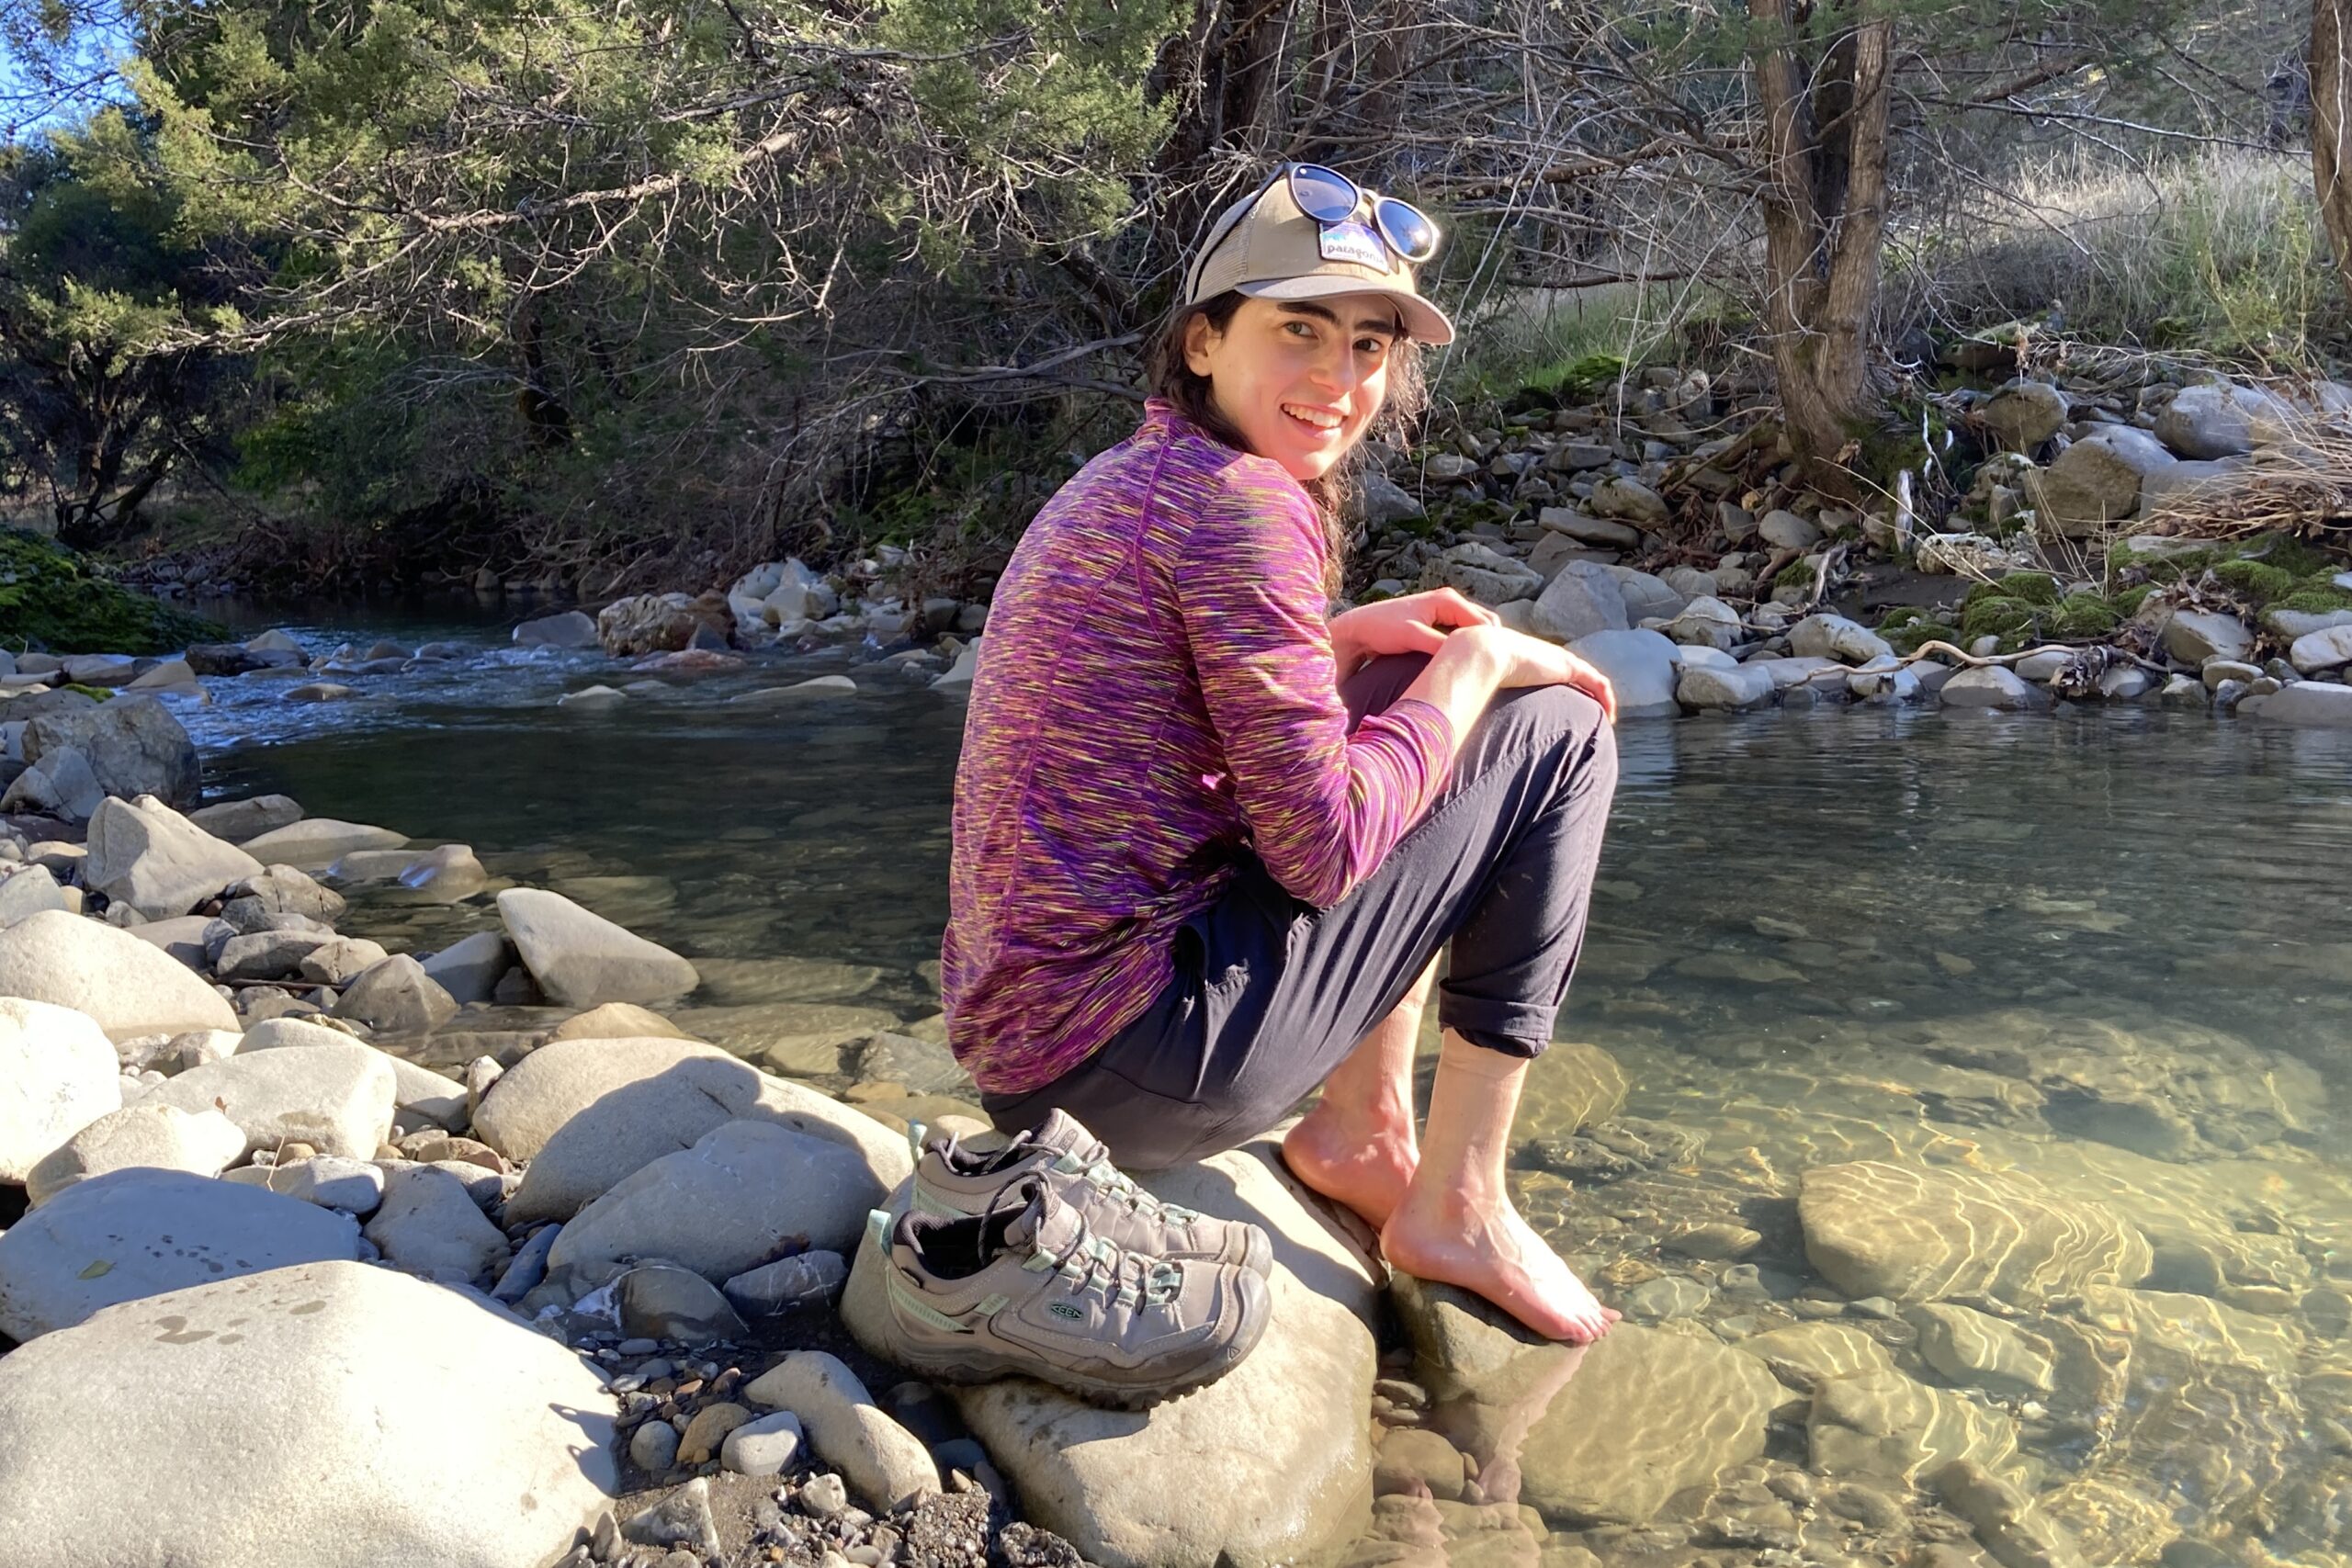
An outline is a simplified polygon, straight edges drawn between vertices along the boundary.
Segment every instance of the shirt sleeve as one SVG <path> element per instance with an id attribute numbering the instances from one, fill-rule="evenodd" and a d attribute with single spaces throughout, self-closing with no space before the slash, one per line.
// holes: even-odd
<path id="1" fill-rule="evenodd" d="M 1254 849 L 1275 880 L 1295 896 L 1319 908 L 1334 904 L 1379 864 L 1442 787 L 1451 771 L 1454 738 L 1442 710 L 1418 699 L 1407 699 L 1348 729 L 1325 612 L 1322 528 L 1309 501 L 1286 476 L 1251 473 L 1248 463 L 1225 469 L 1189 536 L 1189 549 L 1172 575 L 1190 651 Z"/>

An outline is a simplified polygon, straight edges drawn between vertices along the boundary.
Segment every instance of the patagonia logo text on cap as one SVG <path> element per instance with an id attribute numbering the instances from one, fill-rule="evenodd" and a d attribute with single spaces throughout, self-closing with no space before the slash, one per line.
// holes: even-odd
<path id="1" fill-rule="evenodd" d="M 1387 254 L 1380 237 L 1368 225 L 1351 220 L 1341 222 L 1318 224 L 1318 252 L 1324 261 L 1360 264 L 1384 273 L 1390 270 Z"/>

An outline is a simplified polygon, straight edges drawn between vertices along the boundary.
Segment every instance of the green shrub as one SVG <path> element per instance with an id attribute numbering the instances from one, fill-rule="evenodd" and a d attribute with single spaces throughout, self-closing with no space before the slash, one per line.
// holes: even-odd
<path id="1" fill-rule="evenodd" d="M 1979 596 L 1972 594 L 1970 602 L 1964 605 L 1960 628 L 1969 642 L 1985 636 L 2007 637 L 2030 628 L 2035 623 L 2035 606 L 2026 602 L 1996 594 Z"/>
<path id="2" fill-rule="evenodd" d="M 2055 607 L 2044 624 L 2044 633 L 2051 637 L 2063 640 L 2080 640 L 2103 637 L 2116 629 L 2124 618 L 2109 602 L 2095 594 L 2075 594 L 2067 597 Z"/>
<path id="3" fill-rule="evenodd" d="M 2218 562 L 2211 570 L 2217 579 L 2244 593 L 2258 605 L 2280 599 L 2296 590 L 2295 576 L 2282 568 L 2261 560 L 2241 558 Z"/>

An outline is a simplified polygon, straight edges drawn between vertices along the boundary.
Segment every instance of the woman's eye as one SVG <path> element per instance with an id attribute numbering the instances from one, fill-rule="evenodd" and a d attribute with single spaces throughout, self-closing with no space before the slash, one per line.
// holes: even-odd
<path id="1" fill-rule="evenodd" d="M 1299 321 L 1293 321 L 1285 323 L 1285 330 L 1296 335 L 1306 337 L 1312 337 L 1312 328 L 1309 323 Z"/>

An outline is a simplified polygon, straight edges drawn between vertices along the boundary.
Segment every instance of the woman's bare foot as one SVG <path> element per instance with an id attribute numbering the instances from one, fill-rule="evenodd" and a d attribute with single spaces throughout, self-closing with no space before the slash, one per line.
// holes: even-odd
<path id="1" fill-rule="evenodd" d="M 1553 1249 L 1503 1198 L 1490 1204 L 1475 1204 L 1461 1192 L 1442 1190 L 1431 1192 L 1411 1191 L 1382 1228 L 1382 1250 L 1390 1266 L 1419 1278 L 1455 1285 L 1478 1294 L 1547 1338 L 1582 1344 L 1599 1338 L 1621 1314 L 1601 1305 Z"/>
<path id="2" fill-rule="evenodd" d="M 1355 1212 L 1375 1231 L 1385 1225 L 1403 1197 L 1419 1164 L 1418 1144 L 1409 1111 L 1392 1118 L 1350 1117 L 1327 1100 L 1315 1106 L 1284 1137 L 1282 1153 L 1292 1172 L 1309 1188 Z"/>

